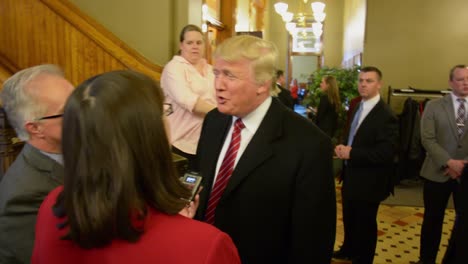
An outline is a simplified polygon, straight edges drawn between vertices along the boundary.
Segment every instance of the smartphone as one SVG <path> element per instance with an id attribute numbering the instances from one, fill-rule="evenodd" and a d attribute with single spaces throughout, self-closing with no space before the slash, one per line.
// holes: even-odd
<path id="1" fill-rule="evenodd" d="M 201 175 L 200 175 L 196 172 L 186 172 L 183 177 L 180 178 L 180 179 L 191 191 L 191 196 L 188 201 L 192 201 L 194 199 L 196 194 L 197 194 L 199 189 L 201 185 L 202 179 Z"/>

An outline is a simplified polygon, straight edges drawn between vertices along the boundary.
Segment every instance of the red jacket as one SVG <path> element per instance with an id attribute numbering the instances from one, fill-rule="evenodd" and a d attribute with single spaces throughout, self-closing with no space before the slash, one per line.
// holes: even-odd
<path id="1" fill-rule="evenodd" d="M 54 216 L 51 209 L 56 200 L 57 195 L 61 192 L 62 187 L 58 187 L 47 196 L 40 208 L 36 225 L 36 236 L 32 259 L 32 264 L 57 264 L 61 263 L 74 264 L 111 263 L 115 264 L 124 263 L 137 263 L 141 264 L 148 263 L 180 264 L 185 263 L 195 264 L 200 263 L 227 264 L 240 262 L 237 250 L 229 236 L 210 225 L 178 215 L 169 215 L 150 209 L 145 227 L 145 231 L 136 244 L 121 240 L 115 240 L 109 245 L 103 248 L 95 249 L 83 249 L 70 240 L 63 240 L 59 239 L 68 231 L 65 229 L 59 230 L 56 225 L 64 221 Z"/>
<path id="2" fill-rule="evenodd" d="M 292 86 L 290 91 L 291 93 L 291 97 L 292 95 L 293 99 L 297 99 L 298 97 L 298 86 L 294 85 L 295 86 Z"/>

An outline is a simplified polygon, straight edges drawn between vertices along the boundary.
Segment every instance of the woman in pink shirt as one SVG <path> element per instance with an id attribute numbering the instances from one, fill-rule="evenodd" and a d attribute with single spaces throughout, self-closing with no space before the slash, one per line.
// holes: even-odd
<path id="1" fill-rule="evenodd" d="M 175 55 L 173 58 L 164 68 L 161 79 L 161 84 L 166 97 L 166 102 L 172 107 L 173 113 L 168 118 L 170 133 L 170 142 L 175 153 L 185 157 L 189 160 L 189 169 L 197 170 L 196 150 L 201 131 L 203 119 L 206 113 L 216 107 L 214 83 L 214 76 L 211 67 L 204 58 L 205 44 L 203 33 L 200 28 L 194 25 L 187 25 L 182 30 L 180 34 L 179 55 Z"/>

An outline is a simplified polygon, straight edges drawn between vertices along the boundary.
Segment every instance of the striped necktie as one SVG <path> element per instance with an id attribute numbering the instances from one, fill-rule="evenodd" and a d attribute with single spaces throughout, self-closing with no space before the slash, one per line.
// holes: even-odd
<path id="1" fill-rule="evenodd" d="M 456 122 L 458 135 L 459 137 L 463 134 L 465 123 L 465 117 L 466 113 L 465 104 L 465 99 L 463 98 L 458 98 L 457 101 L 459 102 L 459 106 L 457 110 L 457 115 Z"/>
<path id="2" fill-rule="evenodd" d="M 215 217 L 215 211 L 221 197 L 226 187 L 230 177 L 234 169 L 235 162 L 238 150 L 240 145 L 241 139 L 241 131 L 245 126 L 240 118 L 235 121 L 230 143 L 227 151 L 225 155 L 217 176 L 216 181 L 212 189 L 207 208 L 205 216 L 205 221 L 213 225 Z"/>

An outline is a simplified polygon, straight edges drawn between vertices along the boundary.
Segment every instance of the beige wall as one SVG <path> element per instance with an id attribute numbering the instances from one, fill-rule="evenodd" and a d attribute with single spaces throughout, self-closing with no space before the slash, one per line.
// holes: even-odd
<path id="1" fill-rule="evenodd" d="M 344 7 L 343 26 L 344 30 L 343 39 L 343 61 L 352 60 L 353 56 L 355 56 L 363 52 L 364 48 L 365 25 L 366 15 L 366 0 L 349 0 L 345 2 Z"/>
<path id="2" fill-rule="evenodd" d="M 268 21 L 265 21 L 265 29 L 264 38 L 275 43 L 278 48 L 279 52 L 279 56 L 277 68 L 285 70 L 287 69 L 288 38 L 288 35 L 286 30 L 285 25 L 280 16 L 275 12 L 274 7 L 275 1 L 269 0 L 267 8 L 266 13 L 269 13 Z"/>
<path id="3" fill-rule="evenodd" d="M 324 24 L 323 42 L 324 66 L 333 67 L 340 67 L 342 62 L 343 54 L 343 22 L 344 6 L 344 2 L 350 0 L 323 0 L 322 2 L 326 4 L 325 11 L 327 15 Z"/>
<path id="4" fill-rule="evenodd" d="M 393 0 L 389 1 L 377 0 L 368 0 L 367 8 L 368 12 L 366 26 L 367 28 L 363 60 L 365 64 L 378 66 L 383 71 L 385 84 L 397 88 L 404 88 L 411 86 L 416 88 L 437 90 L 447 88 L 448 72 L 451 66 L 461 63 L 468 63 L 468 17 L 465 13 L 468 9 L 468 0 L 447 0 L 443 1 L 437 0 Z"/>
<path id="5" fill-rule="evenodd" d="M 131 47 L 151 61 L 159 65 L 164 65 L 172 56 L 174 50 L 173 45 L 174 20 L 174 3 L 182 1 L 164 0 L 141 0 L 137 1 L 119 0 L 69 0 L 73 3 L 85 13 L 93 18 Z"/>

